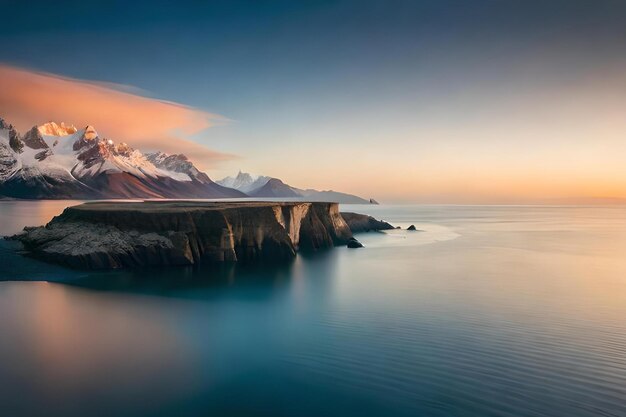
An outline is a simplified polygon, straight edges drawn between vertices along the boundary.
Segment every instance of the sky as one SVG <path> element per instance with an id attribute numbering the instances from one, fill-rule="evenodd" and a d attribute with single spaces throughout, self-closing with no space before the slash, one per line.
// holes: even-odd
<path id="1" fill-rule="evenodd" d="M 185 153 L 214 179 L 244 171 L 278 177 L 296 187 L 339 190 L 392 203 L 526 203 L 560 201 L 581 202 L 596 197 L 626 199 L 626 2 L 618 0 L 584 0 L 280 1 L 251 1 L 45 2 L 1 1 L 4 18 L 0 27 L 0 115 L 22 129 L 51 120 L 94 125 L 100 134 L 142 149 Z"/>

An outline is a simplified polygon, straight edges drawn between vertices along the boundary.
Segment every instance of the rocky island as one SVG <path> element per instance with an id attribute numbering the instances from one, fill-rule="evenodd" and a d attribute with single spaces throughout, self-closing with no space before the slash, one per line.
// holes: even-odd
<path id="1" fill-rule="evenodd" d="M 346 222 L 353 233 L 357 233 L 373 231 L 391 230 L 396 228 L 385 221 L 378 220 L 371 216 L 367 215 L 349 212 L 342 212 L 341 215 Z"/>
<path id="2" fill-rule="evenodd" d="M 203 262 L 247 261 L 274 261 L 294 258 L 299 249 L 313 250 L 346 244 L 352 236 L 350 228 L 339 212 L 338 204 L 313 202 L 223 202 L 173 201 L 148 201 L 144 202 L 91 202 L 67 208 L 45 226 L 30 228 L 11 238 L 22 242 L 27 253 L 36 258 L 77 268 L 100 269 L 146 266 L 177 265 L 191 265 Z"/>

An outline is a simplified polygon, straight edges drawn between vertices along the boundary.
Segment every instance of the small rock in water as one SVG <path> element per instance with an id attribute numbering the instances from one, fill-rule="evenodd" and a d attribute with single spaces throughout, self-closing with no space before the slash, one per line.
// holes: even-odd
<path id="1" fill-rule="evenodd" d="M 406 229 L 410 231 L 415 231 L 417 230 L 415 226 L 413 225 L 411 225 Z"/>
<path id="2" fill-rule="evenodd" d="M 358 240 L 353 237 L 347 241 L 347 247 L 350 248 L 362 248 L 363 246 Z"/>

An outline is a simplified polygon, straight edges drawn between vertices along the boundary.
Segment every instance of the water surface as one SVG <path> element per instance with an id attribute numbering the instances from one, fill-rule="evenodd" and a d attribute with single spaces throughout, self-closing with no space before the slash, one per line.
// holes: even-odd
<path id="1" fill-rule="evenodd" d="M 626 210 L 618 207 L 351 206 L 350 211 L 367 212 L 404 227 L 414 223 L 422 232 L 369 233 L 358 236 L 367 248 L 356 250 L 341 248 L 295 259 L 294 263 L 273 267 L 240 267 L 232 265 L 201 269 L 183 268 L 98 273 L 67 270 L 16 255 L 13 242 L 1 242 L 0 331 L 0 415 L 132 416 L 177 415 L 363 416 L 626 416 Z M 13 234 L 26 225 L 40 225 L 62 210 L 68 202 L 0 202 L 0 234 Z"/>

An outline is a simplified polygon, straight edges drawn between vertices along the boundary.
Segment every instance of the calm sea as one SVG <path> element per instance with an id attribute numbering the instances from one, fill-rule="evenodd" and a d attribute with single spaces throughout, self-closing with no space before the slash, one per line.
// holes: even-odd
<path id="1" fill-rule="evenodd" d="M 351 206 L 343 209 L 369 213 L 404 227 L 414 223 L 420 232 L 397 231 L 359 235 L 365 249 L 338 248 L 310 256 L 301 256 L 288 265 L 263 269 L 230 265 L 202 269 L 182 268 L 98 273 L 71 271 L 16 255 L 11 241 L 0 244 L 0 415 L 131 416 L 209 415 L 220 416 L 560 416 L 569 417 L 626 416 L 626 209 L 617 207 L 411 206 Z M 15 233 L 26 225 L 40 225 L 62 210 L 69 202 L 0 202 L 0 234 Z"/>

